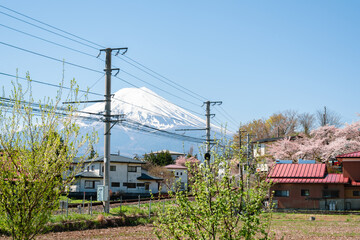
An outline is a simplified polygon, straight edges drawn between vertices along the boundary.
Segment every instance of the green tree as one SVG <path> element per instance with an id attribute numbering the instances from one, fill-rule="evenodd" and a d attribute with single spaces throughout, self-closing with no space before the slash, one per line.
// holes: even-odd
<path id="1" fill-rule="evenodd" d="M 159 213 L 158 219 L 155 223 L 155 233 L 159 239 L 268 239 L 268 228 L 271 214 L 265 212 L 266 210 L 263 204 L 269 189 L 269 183 L 263 180 L 256 174 L 250 174 L 252 169 L 245 166 L 245 169 L 248 174 L 242 174 L 242 176 L 237 182 L 235 176 L 230 176 L 230 161 L 232 149 L 229 145 L 219 144 L 212 153 L 213 159 L 210 165 L 205 164 L 196 169 L 188 168 L 193 176 L 191 180 L 193 183 L 191 187 L 191 192 L 176 192 L 173 204 L 167 208 L 164 213 Z M 246 163 L 245 159 L 241 158 L 239 160 L 241 164 Z M 188 198 L 191 194 L 194 198 Z"/>
<path id="2" fill-rule="evenodd" d="M 175 163 L 174 162 L 169 151 L 162 151 L 156 154 L 153 153 L 153 152 L 144 155 L 144 160 L 158 166 L 165 166 L 171 164 Z"/>
<path id="3" fill-rule="evenodd" d="M 57 209 L 60 195 L 65 192 L 67 188 L 74 179 L 75 171 L 68 176 L 67 170 L 78 153 L 78 149 L 87 144 L 95 141 L 95 135 L 80 136 L 78 127 L 75 123 L 74 115 L 76 110 L 73 106 L 59 107 L 63 93 L 61 86 L 54 100 L 46 99 L 41 102 L 35 103 L 31 91 L 31 79 L 27 76 L 29 84 L 25 90 L 19 83 L 13 83 L 13 90 L 9 97 L 3 98 L 0 104 L 0 146 L 2 150 L 0 160 L 0 212 L 4 221 L 4 227 L 11 235 L 13 239 L 32 239 L 42 231 L 52 212 Z M 65 100 L 76 99 L 77 89 L 71 89 Z M 71 86 L 75 87 L 75 82 L 71 81 Z"/>

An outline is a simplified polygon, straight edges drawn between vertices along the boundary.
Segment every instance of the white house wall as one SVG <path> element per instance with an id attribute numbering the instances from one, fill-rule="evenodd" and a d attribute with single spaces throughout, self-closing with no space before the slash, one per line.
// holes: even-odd
<path id="1" fill-rule="evenodd" d="M 141 176 L 141 164 L 131 163 L 127 163 L 111 162 L 109 175 L 110 181 L 109 185 L 110 191 L 114 194 L 148 194 L 150 189 L 153 194 L 158 193 L 158 183 L 153 180 L 138 180 L 137 178 Z M 70 187 L 70 192 L 97 192 L 97 186 L 103 184 L 103 179 L 99 178 L 99 179 L 80 177 L 79 180 Z M 89 165 L 85 165 L 84 170 L 85 172 L 89 171 L 101 176 L 103 176 L 103 163 L 95 162 Z M 96 181 L 96 187 L 93 189 L 85 188 L 85 181 L 90 181 L 88 180 Z M 149 184 L 149 190 L 145 190 L 145 186 L 141 186 L 144 184 Z M 135 188 L 131 188 L 127 187 L 128 183 L 132 186 L 135 185 Z M 135 172 L 129 172 L 129 170 L 136 170 Z"/>

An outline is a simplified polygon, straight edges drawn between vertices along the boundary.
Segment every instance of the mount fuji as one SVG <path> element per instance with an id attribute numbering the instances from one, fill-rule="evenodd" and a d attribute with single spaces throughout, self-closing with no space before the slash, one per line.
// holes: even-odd
<path id="1" fill-rule="evenodd" d="M 203 144 L 156 135 L 159 131 L 156 130 L 171 132 L 179 135 L 185 133 L 174 130 L 187 128 L 196 129 L 204 129 L 206 125 L 205 120 L 200 118 L 163 98 L 145 87 L 139 88 L 125 88 L 121 89 L 114 94 L 111 104 L 111 115 L 118 115 L 124 114 L 124 123 L 133 122 L 151 127 L 152 131 L 146 132 L 127 127 L 126 124 L 115 124 L 111 129 L 111 138 L 110 142 L 111 148 L 111 153 L 119 152 L 123 155 L 131 157 L 135 155 L 141 156 L 152 151 L 169 150 L 183 153 L 187 153 L 192 149 L 197 149 Z M 83 133 L 94 131 L 98 132 L 99 142 L 94 147 L 99 154 L 103 154 L 104 148 L 104 123 L 100 119 L 96 120 L 88 120 L 85 118 L 78 118 L 77 121 Z M 83 109 L 82 112 L 88 112 L 97 114 L 104 112 L 105 103 L 101 102 L 89 106 Z M 206 131 L 188 131 L 185 135 L 203 139 Z M 211 124 L 212 131 L 220 132 L 220 127 Z"/>

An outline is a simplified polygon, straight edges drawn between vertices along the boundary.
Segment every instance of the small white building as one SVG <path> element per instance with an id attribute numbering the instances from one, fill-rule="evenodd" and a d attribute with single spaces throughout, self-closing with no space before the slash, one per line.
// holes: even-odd
<path id="1" fill-rule="evenodd" d="M 150 196 L 150 191 L 154 194 L 158 193 L 160 183 L 161 179 L 151 176 L 144 170 L 141 168 L 144 162 L 130 158 L 118 155 L 110 155 L 110 170 L 109 174 L 110 180 L 109 184 L 111 197 L 117 197 L 121 196 L 130 197 L 134 197 L 139 195 L 146 196 Z M 83 196 L 85 191 L 85 196 L 96 196 L 97 188 L 98 185 L 103 185 L 104 167 L 104 157 L 102 156 L 92 161 L 88 160 L 84 162 L 83 171 L 76 175 L 76 180 L 70 188 L 69 196 Z"/>
<path id="2" fill-rule="evenodd" d="M 182 165 L 171 164 L 164 167 L 169 171 L 173 173 L 173 175 L 174 179 L 171 182 L 171 187 L 164 184 L 162 184 L 162 192 L 165 192 L 178 190 L 183 191 L 187 189 L 188 185 L 188 174 L 187 167 L 181 166 Z"/>

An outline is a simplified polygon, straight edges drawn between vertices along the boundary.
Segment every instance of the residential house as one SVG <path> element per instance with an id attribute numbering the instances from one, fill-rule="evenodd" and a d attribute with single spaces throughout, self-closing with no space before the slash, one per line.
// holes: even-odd
<path id="1" fill-rule="evenodd" d="M 109 174 L 110 180 L 110 193 L 113 197 L 121 195 L 128 198 L 140 195 L 145 196 L 150 196 L 150 191 L 154 194 L 158 192 L 159 184 L 162 179 L 157 178 L 149 175 L 146 171 L 141 168 L 144 162 L 123 156 L 110 154 L 110 170 Z M 76 175 L 76 180 L 70 188 L 70 196 L 83 196 L 84 192 L 88 196 L 96 196 L 97 188 L 99 185 L 103 185 L 104 167 L 103 157 L 99 157 L 94 160 L 88 160 L 84 162 L 83 171 Z"/>
<path id="2" fill-rule="evenodd" d="M 258 157 L 267 155 L 267 148 L 273 143 L 279 140 L 281 140 L 284 138 L 282 137 L 273 137 L 275 138 L 271 138 L 259 139 L 252 142 L 253 155 L 254 157 Z"/>
<path id="3" fill-rule="evenodd" d="M 171 164 L 171 165 L 164 166 L 167 170 L 173 173 L 173 179 L 171 179 L 170 183 L 168 183 L 162 184 L 162 192 L 165 193 L 169 191 L 173 191 L 178 190 L 183 191 L 187 189 L 188 185 L 188 174 L 187 167 L 181 166 L 182 165 Z"/>
<path id="4" fill-rule="evenodd" d="M 274 184 L 269 191 L 274 193 L 273 199 L 278 208 L 291 209 L 347 210 L 360 210 L 360 152 L 354 152 L 337 156 L 338 161 L 342 164 L 342 173 L 328 173 L 326 164 L 276 164 L 268 175 L 268 181 L 272 181 Z"/>

